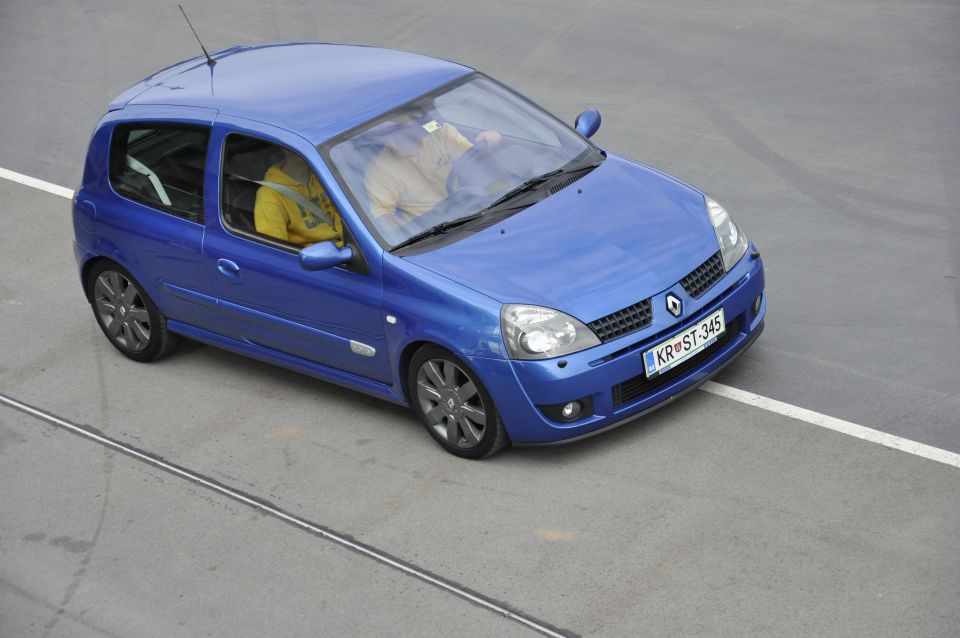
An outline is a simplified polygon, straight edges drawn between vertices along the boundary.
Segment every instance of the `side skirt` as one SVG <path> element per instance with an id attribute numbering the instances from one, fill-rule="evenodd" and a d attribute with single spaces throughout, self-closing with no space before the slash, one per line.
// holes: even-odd
<path id="1" fill-rule="evenodd" d="M 392 385 L 385 384 L 309 361 L 255 344 L 227 337 L 180 322 L 168 320 L 167 326 L 170 331 L 192 339 L 267 363 L 286 368 L 318 379 L 336 384 L 393 403 L 409 407 L 408 403 L 396 394 Z"/>

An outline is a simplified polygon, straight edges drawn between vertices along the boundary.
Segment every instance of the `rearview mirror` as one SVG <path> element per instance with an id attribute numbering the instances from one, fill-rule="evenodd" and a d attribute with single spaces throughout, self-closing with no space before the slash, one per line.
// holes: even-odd
<path id="1" fill-rule="evenodd" d="M 302 268 L 309 271 L 324 270 L 350 261 L 353 256 L 351 247 L 339 248 L 333 241 L 324 241 L 313 244 L 302 249 L 299 253 L 299 261 Z"/>
<path id="2" fill-rule="evenodd" d="M 592 137 L 600 127 L 601 121 L 601 117 L 599 111 L 593 107 L 584 111 L 578 115 L 575 121 L 575 129 L 582 135 L 587 138 Z"/>

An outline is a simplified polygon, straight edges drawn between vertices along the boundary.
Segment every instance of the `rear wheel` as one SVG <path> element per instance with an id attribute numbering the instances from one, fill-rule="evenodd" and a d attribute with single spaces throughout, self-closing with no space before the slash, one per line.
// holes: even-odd
<path id="1" fill-rule="evenodd" d="M 165 319 L 139 284 L 127 270 L 112 262 L 105 261 L 93 266 L 88 277 L 88 286 L 92 307 L 99 326 L 112 345 L 128 358 L 141 362 L 153 361 L 170 351 L 174 345 L 174 336 L 167 331 Z"/>
<path id="2" fill-rule="evenodd" d="M 464 362 L 448 351 L 436 346 L 425 346 L 414 355 L 408 373 L 408 385 L 414 409 L 433 438 L 448 452 L 466 458 L 478 459 L 492 455 L 509 445 L 509 439 L 492 399 L 482 383 Z"/>

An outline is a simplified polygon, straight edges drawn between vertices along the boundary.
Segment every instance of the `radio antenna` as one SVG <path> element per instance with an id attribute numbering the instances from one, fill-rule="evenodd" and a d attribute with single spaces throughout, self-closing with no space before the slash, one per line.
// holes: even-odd
<path id="1" fill-rule="evenodd" d="M 183 8 L 179 3 L 178 6 L 196 38 L 206 58 L 208 64 L 211 68 L 217 63 L 209 54 L 205 48 L 196 31 L 192 25 Z"/>

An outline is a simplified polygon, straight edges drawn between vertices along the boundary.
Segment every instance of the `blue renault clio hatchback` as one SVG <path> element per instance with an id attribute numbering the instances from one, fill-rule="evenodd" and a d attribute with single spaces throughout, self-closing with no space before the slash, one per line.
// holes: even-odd
<path id="1" fill-rule="evenodd" d="M 177 64 L 140 82 L 116 98 L 94 132 L 74 205 L 75 251 L 85 294 L 106 337 L 125 356 L 145 363 L 166 354 L 182 335 L 413 408 L 435 440 L 451 454 L 483 458 L 509 445 L 569 441 L 615 427 L 690 390 L 742 353 L 761 333 L 765 311 L 764 276 L 759 253 L 718 203 L 678 180 L 590 143 L 601 117 L 594 109 L 583 112 L 572 129 L 512 90 L 473 69 L 429 57 L 372 47 L 304 43 L 236 47 Z"/>

